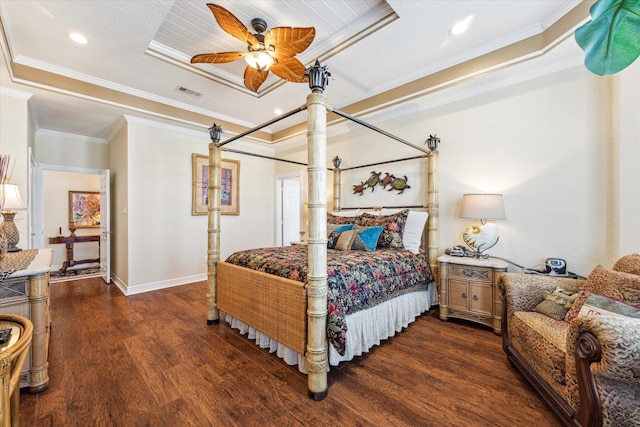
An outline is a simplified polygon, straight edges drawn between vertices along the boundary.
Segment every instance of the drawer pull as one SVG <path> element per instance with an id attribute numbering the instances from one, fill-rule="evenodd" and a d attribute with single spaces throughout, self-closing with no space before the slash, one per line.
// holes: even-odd
<path id="1" fill-rule="evenodd" d="M 474 295 L 473 298 L 474 301 L 477 301 L 478 299 L 477 295 Z"/>
<path id="2" fill-rule="evenodd" d="M 462 293 L 461 296 L 461 298 L 465 298 L 466 299 L 467 298 L 466 293 Z"/>

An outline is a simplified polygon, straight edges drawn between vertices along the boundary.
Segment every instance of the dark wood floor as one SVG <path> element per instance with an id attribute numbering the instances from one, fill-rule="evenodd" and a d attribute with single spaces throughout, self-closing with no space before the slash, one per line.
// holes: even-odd
<path id="1" fill-rule="evenodd" d="M 37 395 L 21 393 L 20 420 L 23 427 L 40 426 L 379 426 L 558 426 L 559 422 L 517 371 L 510 366 L 502 352 L 500 338 L 487 329 L 467 323 L 438 321 L 436 309 L 421 317 L 407 329 L 367 355 L 333 369 L 329 376 L 329 395 L 324 401 L 315 402 L 308 399 L 305 377 L 223 324 L 207 327 L 205 304 L 206 283 L 202 282 L 128 297 L 123 296 L 115 286 L 106 285 L 98 278 L 50 285 L 53 320 L 50 347 L 50 384 L 48 389 Z"/>

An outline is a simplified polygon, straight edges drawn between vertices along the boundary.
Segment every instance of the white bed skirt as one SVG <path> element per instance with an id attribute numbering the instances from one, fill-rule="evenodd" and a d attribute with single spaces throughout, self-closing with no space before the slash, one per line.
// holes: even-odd
<path id="1" fill-rule="evenodd" d="M 335 366 L 344 361 L 348 361 L 367 352 L 375 345 L 379 345 L 381 341 L 393 336 L 411 323 L 421 314 L 429 310 L 435 299 L 435 287 L 433 282 L 426 291 L 408 293 L 365 310 L 346 316 L 348 328 L 346 336 L 346 350 L 344 356 L 340 355 L 333 346 L 329 344 L 329 365 Z M 297 365 L 300 372 L 307 374 L 306 357 L 296 352 L 273 339 L 225 313 L 224 319 L 232 328 L 237 329 L 262 348 L 269 349 L 270 353 L 275 353 L 289 365 Z"/>

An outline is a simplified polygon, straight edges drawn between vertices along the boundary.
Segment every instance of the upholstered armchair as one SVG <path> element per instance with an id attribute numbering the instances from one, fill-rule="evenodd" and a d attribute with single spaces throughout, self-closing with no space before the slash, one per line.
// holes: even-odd
<path id="1" fill-rule="evenodd" d="M 640 307 L 640 255 L 635 254 L 621 258 L 610 271 L 598 265 L 586 280 L 510 273 L 503 273 L 500 287 L 503 293 L 503 348 L 508 358 L 522 373 L 563 421 L 566 425 L 593 426 L 640 426 Z"/>

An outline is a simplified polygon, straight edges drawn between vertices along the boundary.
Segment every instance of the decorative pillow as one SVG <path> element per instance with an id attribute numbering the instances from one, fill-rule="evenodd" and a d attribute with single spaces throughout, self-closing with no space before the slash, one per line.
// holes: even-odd
<path id="1" fill-rule="evenodd" d="M 379 226 L 384 227 L 377 244 L 378 248 L 403 248 L 403 243 L 402 239 L 409 210 L 407 209 L 392 215 L 384 216 L 380 216 L 363 213 L 358 219 L 356 225 L 369 227 L 374 226 Z"/>
<path id="2" fill-rule="evenodd" d="M 578 316 L 581 309 L 584 303 L 592 294 L 594 293 L 586 289 L 581 289 L 578 294 L 574 301 L 572 306 L 567 313 L 565 317 L 565 321 L 570 322 Z"/>
<path id="3" fill-rule="evenodd" d="M 612 269 L 616 271 L 637 275 L 640 275 L 640 254 L 635 253 L 621 257 L 613 266 Z"/>
<path id="4" fill-rule="evenodd" d="M 329 213 L 327 213 L 327 222 L 330 224 L 355 224 L 358 218 L 357 216 L 340 216 Z"/>
<path id="5" fill-rule="evenodd" d="M 600 316 L 631 317 L 636 318 L 640 318 L 640 308 L 629 305 L 617 300 L 596 294 L 592 294 L 584 303 L 579 313 L 579 316 L 593 317 Z"/>
<path id="6" fill-rule="evenodd" d="M 353 230 L 348 231 L 351 232 L 355 232 L 356 234 L 352 242 L 351 250 L 364 251 L 375 251 L 380 237 L 383 231 L 383 227 L 358 227 Z"/>
<path id="7" fill-rule="evenodd" d="M 327 249 L 335 249 L 338 239 L 343 232 L 353 229 L 354 225 L 350 224 L 339 225 L 335 224 L 327 224 Z"/>
<path id="8" fill-rule="evenodd" d="M 571 307 L 578 294 L 571 291 L 567 291 L 558 287 L 551 293 L 545 293 L 545 299 L 535 307 L 534 311 L 541 313 L 558 320 L 564 320 L 565 316 Z"/>
<path id="9" fill-rule="evenodd" d="M 591 290 L 593 293 L 620 300 L 633 305 L 640 305 L 640 276 L 628 273 L 606 269 L 599 264 L 589 275 L 586 282 L 585 289 Z"/>
<path id="10" fill-rule="evenodd" d="M 351 229 L 340 233 L 340 234 L 335 245 L 335 249 L 342 251 L 347 251 L 351 250 L 351 247 L 354 241 L 358 234 L 358 230 Z"/>
<path id="11" fill-rule="evenodd" d="M 424 228 L 428 218 L 428 213 L 426 212 L 409 211 L 406 222 L 403 235 L 402 236 L 403 245 L 406 250 L 416 254 L 419 252 Z"/>

